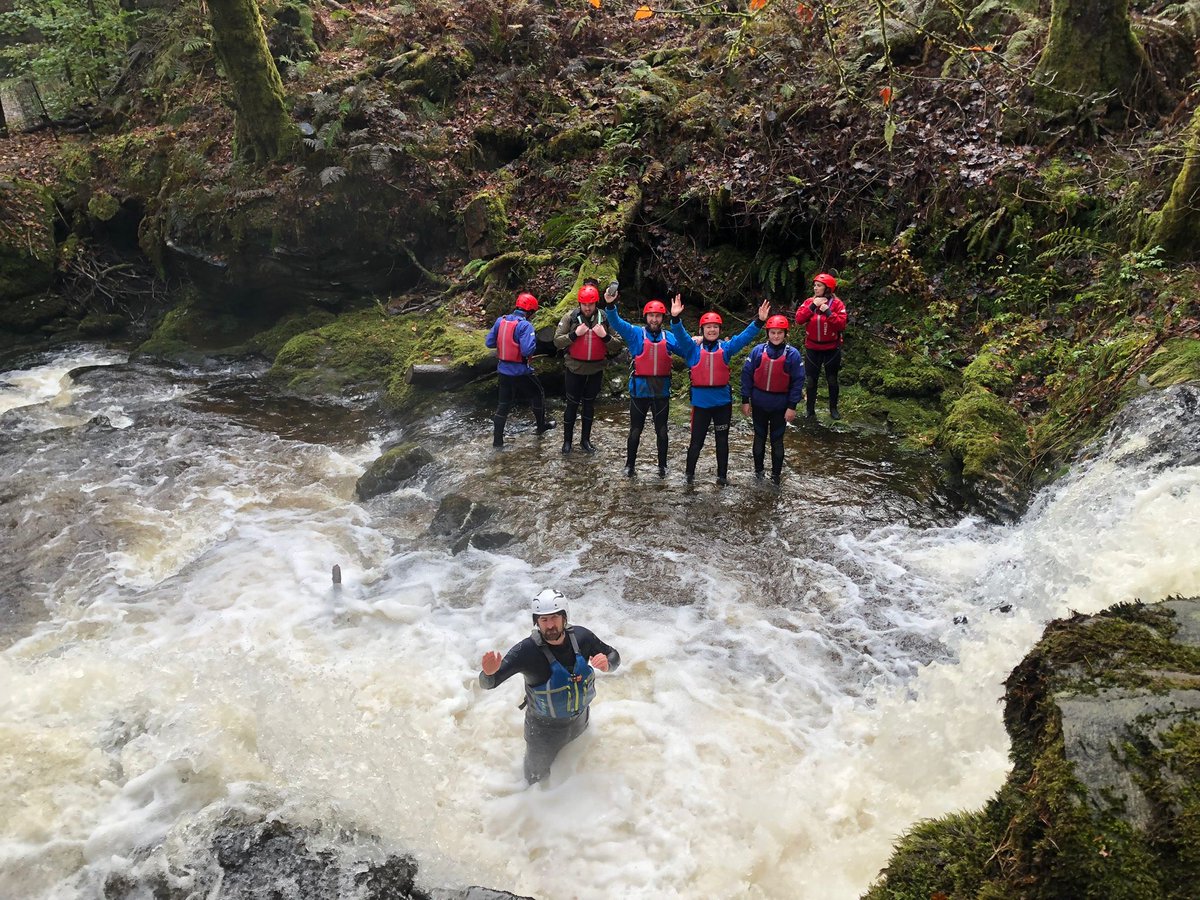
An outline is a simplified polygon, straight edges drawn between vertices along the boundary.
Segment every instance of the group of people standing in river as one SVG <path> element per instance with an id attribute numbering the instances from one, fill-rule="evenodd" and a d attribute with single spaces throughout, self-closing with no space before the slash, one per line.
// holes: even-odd
<path id="1" fill-rule="evenodd" d="M 693 483 L 697 464 L 710 427 L 715 431 L 717 484 L 728 484 L 729 429 L 732 419 L 731 361 L 766 328 L 767 340 L 754 346 L 741 368 L 742 414 L 752 419 L 754 430 L 753 457 L 756 477 L 764 478 L 766 446 L 771 443 L 771 481 L 780 484 L 783 464 L 783 437 L 786 424 L 794 420 L 799 402 L 806 397 L 806 417 L 815 418 L 819 373 L 826 373 L 831 418 L 838 419 L 839 373 L 847 313 L 832 276 L 823 272 L 814 278 L 812 295 L 798 306 L 793 320 L 806 328 L 804 354 L 787 343 L 790 322 L 785 315 L 770 315 L 770 300 L 764 300 L 755 319 L 735 337 L 721 340 L 722 316 L 711 310 L 700 315 L 700 335 L 690 336 L 680 319 L 685 306 L 679 293 L 671 301 L 669 329 L 665 327 L 668 311 L 662 300 L 652 299 L 643 305 L 641 326 L 626 321 L 618 311 L 618 285 L 611 284 L 602 297 L 597 282 L 588 278 L 577 291 L 578 306 L 561 318 L 553 344 L 565 353 L 565 404 L 563 454 L 574 451 L 575 419 L 580 421 L 579 451 L 596 452 L 591 440 L 594 411 L 614 335 L 623 340 L 633 360 L 629 381 L 630 419 L 624 474 L 633 478 L 642 433 L 649 417 L 656 435 L 658 476 L 667 475 L 668 419 L 671 381 L 671 353 L 681 358 L 689 369 L 692 416 L 685 474 L 687 483 Z M 531 293 L 518 294 L 513 311 L 497 319 L 486 338 L 487 347 L 497 350 L 500 398 L 494 416 L 493 446 L 503 448 L 505 424 L 514 401 L 526 399 L 534 412 L 538 436 L 556 427 L 547 416 L 544 392 L 529 361 L 537 346 L 531 319 L 539 304 Z"/>

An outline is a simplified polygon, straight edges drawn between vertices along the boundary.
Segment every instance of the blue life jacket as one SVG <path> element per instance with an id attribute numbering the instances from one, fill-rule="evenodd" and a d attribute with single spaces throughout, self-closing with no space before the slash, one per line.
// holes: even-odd
<path id="1" fill-rule="evenodd" d="M 539 717 L 561 719 L 572 718 L 581 714 L 595 696 L 595 672 L 581 653 L 573 629 L 568 628 L 567 632 L 575 658 L 574 667 L 570 672 L 559 662 L 541 639 L 540 632 L 535 635 L 535 640 L 549 663 L 551 674 L 547 681 L 538 685 L 526 685 L 526 700 L 533 713 Z"/>

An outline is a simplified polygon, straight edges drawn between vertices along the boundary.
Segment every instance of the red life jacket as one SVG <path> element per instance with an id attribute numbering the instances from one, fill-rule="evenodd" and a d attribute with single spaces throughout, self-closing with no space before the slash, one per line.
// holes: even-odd
<path id="1" fill-rule="evenodd" d="M 645 377 L 664 377 L 670 375 L 671 367 L 665 335 L 661 336 L 660 341 L 652 342 L 643 328 L 643 347 L 640 353 L 633 358 L 633 367 L 634 375 Z"/>
<path id="2" fill-rule="evenodd" d="M 515 330 L 520 321 L 516 319 L 502 319 L 496 338 L 496 346 L 497 356 L 500 361 L 513 362 L 522 362 L 526 358 L 522 355 L 519 343 L 515 338 Z"/>
<path id="3" fill-rule="evenodd" d="M 761 391 L 772 393 L 785 393 L 789 390 L 791 377 L 785 366 L 787 355 L 786 349 L 776 358 L 770 358 L 766 344 L 763 348 L 758 365 L 753 371 L 753 383 L 755 388 Z"/>
<path id="4" fill-rule="evenodd" d="M 690 370 L 691 383 L 693 387 L 723 387 L 728 385 L 730 380 L 730 371 L 723 352 L 718 344 L 718 350 L 712 351 L 700 346 L 700 359 Z"/>
<path id="5" fill-rule="evenodd" d="M 568 355 L 577 360 L 584 361 L 596 361 L 603 360 L 606 354 L 605 343 L 590 330 L 582 336 L 576 336 L 568 349 Z M 597 323 L 603 323 L 603 314 L 597 313 Z M 576 316 L 576 323 L 582 323 L 582 317 Z"/>

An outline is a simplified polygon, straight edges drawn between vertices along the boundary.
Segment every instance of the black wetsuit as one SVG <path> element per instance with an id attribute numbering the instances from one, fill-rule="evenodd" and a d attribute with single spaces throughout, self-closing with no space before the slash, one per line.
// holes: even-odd
<path id="1" fill-rule="evenodd" d="M 583 733 L 588 723 L 588 707 L 571 719 L 546 718 L 536 715 L 526 706 L 524 733 L 527 747 L 524 764 L 526 780 L 531 784 L 547 778 L 554 759 L 562 748 Z M 572 670 L 575 665 L 575 656 L 569 638 L 557 645 L 547 644 L 539 645 L 532 636 L 523 640 L 508 651 L 496 673 L 490 676 L 480 673 L 479 682 L 484 689 L 493 689 L 515 674 L 523 674 L 527 685 L 542 685 L 551 678 L 550 665 L 542 650 L 544 645 L 565 668 Z M 599 639 L 589 630 L 580 626 L 569 626 L 574 632 L 580 653 L 586 660 L 599 653 L 605 654 L 609 661 L 609 672 L 614 671 L 620 665 L 620 656 L 616 650 Z"/>

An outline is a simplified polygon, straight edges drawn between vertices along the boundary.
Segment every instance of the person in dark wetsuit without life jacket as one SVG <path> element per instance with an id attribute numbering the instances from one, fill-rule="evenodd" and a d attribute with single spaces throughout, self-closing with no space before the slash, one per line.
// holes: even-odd
<path id="1" fill-rule="evenodd" d="M 548 777 L 553 762 L 560 750 L 583 733 L 588 724 L 590 704 L 595 695 L 594 671 L 613 672 L 620 664 L 619 653 L 584 627 L 567 625 L 568 611 L 566 598 L 557 590 L 546 588 L 532 601 L 531 608 L 534 629 L 531 635 L 510 649 L 503 658 L 495 650 L 484 653 L 478 682 L 486 690 L 494 689 L 516 673 L 523 674 L 525 681 L 525 701 L 521 704 L 525 711 L 524 735 L 526 743 L 524 770 L 526 781 L 532 785 Z"/>
<path id="2" fill-rule="evenodd" d="M 695 470 L 710 424 L 714 426 L 717 464 L 717 484 L 727 485 L 729 429 L 732 417 L 732 395 L 730 387 L 730 362 L 735 355 L 752 342 L 768 316 L 770 304 L 765 298 L 758 311 L 758 316 L 741 333 L 726 341 L 720 341 L 721 317 L 717 312 L 706 312 L 700 318 L 701 340 L 694 343 L 679 318 L 683 309 L 681 298 L 677 295 L 672 304 L 672 332 L 680 349 L 680 354 L 690 368 L 692 416 L 691 423 L 691 439 L 687 455 L 686 480 L 690 485 L 694 480 Z"/>
<path id="3" fill-rule="evenodd" d="M 773 315 L 766 320 L 767 342 L 754 346 L 743 365 L 741 380 L 742 414 L 752 416 L 754 436 L 752 451 L 756 478 L 764 478 L 765 446 L 769 435 L 771 446 L 773 484 L 780 485 L 784 456 L 783 436 L 787 424 L 795 420 L 797 405 L 803 397 L 805 378 L 804 364 L 798 350 L 786 343 L 790 323 L 785 315 Z"/>
<path id="4" fill-rule="evenodd" d="M 577 413 L 581 421 L 579 449 L 586 453 L 595 453 L 595 448 L 590 441 L 594 414 L 594 405 L 602 386 L 603 374 L 612 334 L 608 332 L 605 311 L 596 307 L 600 300 L 599 290 L 594 280 L 588 278 L 577 291 L 578 307 L 568 312 L 560 321 L 553 340 L 556 348 L 566 351 L 564 382 L 566 399 L 562 453 L 570 453 L 573 448 L 574 425 Z"/>
<path id="5" fill-rule="evenodd" d="M 821 273 L 814 277 L 814 296 L 807 299 L 796 309 L 795 322 L 806 327 L 805 353 L 804 357 L 807 385 L 806 418 L 814 419 L 820 370 L 824 369 L 828 385 L 830 417 L 835 420 L 840 419 L 838 407 L 839 391 L 838 373 L 841 369 L 843 336 L 848 320 L 846 308 L 842 300 L 835 295 L 837 281 L 828 273 Z"/>
<path id="6" fill-rule="evenodd" d="M 536 433 L 540 435 L 555 427 L 555 422 L 546 418 L 544 392 L 534 371 L 527 361 L 536 348 L 536 337 L 530 318 L 539 306 L 537 299 L 531 293 L 521 293 L 516 298 L 514 311 L 497 319 L 485 339 L 486 347 L 496 349 L 498 361 L 499 396 L 494 418 L 494 432 L 493 447 L 503 448 L 505 424 L 514 399 L 519 397 L 528 399 L 536 420 Z"/>
<path id="7" fill-rule="evenodd" d="M 679 354 L 674 336 L 661 328 L 668 309 L 660 300 L 652 299 L 645 304 L 643 310 L 644 328 L 623 321 L 617 310 L 617 290 L 611 285 L 605 296 L 609 304 L 608 311 L 609 321 L 625 343 L 632 357 L 632 369 L 628 384 L 630 403 L 630 425 L 624 474 L 633 478 L 638 450 L 647 415 L 651 415 L 657 442 L 658 476 L 666 477 L 668 443 L 668 420 L 671 380 L 671 353 Z"/>

